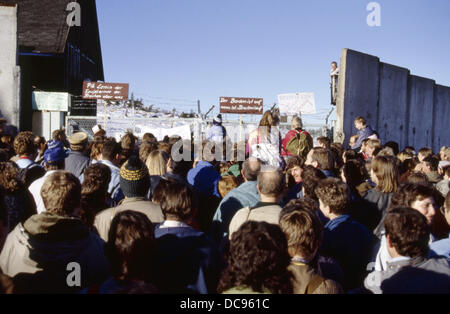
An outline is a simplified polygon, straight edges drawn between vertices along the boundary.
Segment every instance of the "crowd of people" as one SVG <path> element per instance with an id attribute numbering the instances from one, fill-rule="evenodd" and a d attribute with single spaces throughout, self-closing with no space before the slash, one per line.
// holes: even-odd
<path id="1" fill-rule="evenodd" d="M 191 158 L 175 158 L 173 148 L 182 138 L 175 136 L 159 141 L 149 132 L 139 139 L 129 132 L 118 142 L 97 125 L 93 140 L 81 131 L 67 137 L 64 130 L 56 130 L 48 141 L 25 130 L 14 136 L 0 130 L 0 291 L 4 293 L 55 293 L 116 294 L 143 293 L 214 294 L 258 293 L 291 294 L 450 293 L 450 147 L 443 147 L 439 153 L 427 148 L 401 147 L 394 141 L 383 143 L 362 116 L 355 118 L 356 135 L 352 136 L 348 148 L 325 137 L 316 138 L 316 145 L 298 117 L 292 119 L 292 128 L 283 138 L 275 130 L 279 121 L 271 111 L 267 111 L 245 144 L 245 160 L 210 159 L 208 154 L 189 153 Z M 222 147 L 227 132 L 221 125 L 221 117 L 217 117 L 207 138 L 221 143 L 209 147 Z M 180 145 L 176 157 L 182 155 L 187 145 Z"/>

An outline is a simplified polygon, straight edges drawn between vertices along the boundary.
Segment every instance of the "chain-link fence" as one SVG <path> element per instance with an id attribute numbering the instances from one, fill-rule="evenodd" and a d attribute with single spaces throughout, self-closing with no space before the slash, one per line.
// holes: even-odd
<path id="1" fill-rule="evenodd" d="M 97 123 L 97 117 L 95 116 L 66 116 L 66 130 L 67 136 L 71 136 L 73 133 L 81 131 L 87 133 L 89 137 L 89 138 L 93 139 L 94 135 L 92 129 Z"/>

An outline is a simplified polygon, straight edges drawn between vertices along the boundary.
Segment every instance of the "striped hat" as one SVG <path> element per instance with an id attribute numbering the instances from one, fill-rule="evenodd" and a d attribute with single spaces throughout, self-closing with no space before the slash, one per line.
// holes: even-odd
<path id="1" fill-rule="evenodd" d="M 146 165 L 137 157 L 139 156 L 132 155 L 122 166 L 120 170 L 120 185 L 123 192 L 126 197 L 141 197 L 146 195 L 149 189 L 150 185 L 150 181 L 148 169 Z"/>

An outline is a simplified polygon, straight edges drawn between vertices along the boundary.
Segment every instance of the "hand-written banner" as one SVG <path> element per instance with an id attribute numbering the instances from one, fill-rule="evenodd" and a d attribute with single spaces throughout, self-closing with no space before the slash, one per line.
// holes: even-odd
<path id="1" fill-rule="evenodd" d="M 314 93 L 294 93 L 292 94 L 282 94 L 278 95 L 278 104 L 280 109 L 280 113 L 282 114 L 295 115 L 300 113 L 303 114 L 314 114 L 316 113 Z"/>
<path id="2" fill-rule="evenodd" d="M 263 114 L 263 98 L 248 98 L 226 97 L 220 97 L 220 113 L 225 113 L 248 114 Z"/>
<path id="3" fill-rule="evenodd" d="M 115 83 L 88 82 L 84 81 L 83 84 L 83 93 L 82 97 L 85 99 L 96 99 L 116 101 L 127 100 L 129 92 L 129 84 Z"/>

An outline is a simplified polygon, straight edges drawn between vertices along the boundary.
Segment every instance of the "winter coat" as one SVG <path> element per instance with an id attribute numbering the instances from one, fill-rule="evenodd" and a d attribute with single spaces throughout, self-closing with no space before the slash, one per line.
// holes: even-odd
<path id="1" fill-rule="evenodd" d="M 159 224 L 155 230 L 155 235 L 158 253 L 153 268 L 155 277 L 152 281 L 162 293 L 198 293 L 202 294 L 215 293 L 220 273 L 221 265 L 221 257 L 218 250 L 215 245 L 203 232 L 196 230 L 189 226 L 179 227 L 163 227 Z"/>
<path id="2" fill-rule="evenodd" d="M 29 276 L 29 280 L 33 283 L 33 274 L 40 279 L 41 283 L 47 285 L 47 281 L 52 282 L 51 286 L 63 289 L 67 288 L 66 279 L 71 272 L 67 270 L 69 263 L 78 263 L 81 275 L 81 287 L 85 287 L 103 282 L 107 278 L 109 271 L 109 265 L 104 253 L 104 242 L 96 235 L 89 231 L 88 227 L 80 219 L 58 216 L 44 211 L 44 213 L 32 216 L 23 224 L 18 224 L 14 230 L 9 233 L 0 256 L 0 267 L 4 274 L 13 277 L 22 273 Z"/>
<path id="3" fill-rule="evenodd" d="M 323 277 L 319 274 L 313 268 L 307 264 L 299 262 L 293 261 L 289 264 L 288 269 L 293 275 L 293 279 L 292 279 L 294 294 L 339 294 L 343 293 L 343 289 L 340 284 L 332 280 Z"/>
<path id="4" fill-rule="evenodd" d="M 252 208 L 248 207 L 243 208 L 238 211 L 233 217 L 230 223 L 229 230 L 229 239 L 231 239 L 233 233 L 239 229 L 241 225 L 250 220 L 253 221 L 263 221 L 272 224 L 278 225 L 279 221 L 279 216 L 282 209 L 278 204 L 273 203 L 269 203 L 259 202 L 256 206 Z"/>
<path id="5" fill-rule="evenodd" d="M 358 130 L 357 135 L 358 135 L 358 139 L 355 144 L 356 145 L 352 146 L 352 149 L 358 149 L 361 147 L 362 143 L 363 140 L 374 134 L 374 131 L 370 125 L 367 125 L 366 127 L 360 130 Z"/>
<path id="6" fill-rule="evenodd" d="M 353 289 L 359 287 L 362 283 L 366 273 L 367 266 L 370 260 L 375 238 L 372 234 L 366 227 L 351 219 L 349 215 L 342 215 L 332 220 L 325 225 L 324 230 L 322 244 L 319 251 L 321 255 L 332 257 L 340 264 L 344 273 L 344 289 Z"/>
<path id="7" fill-rule="evenodd" d="M 221 143 L 225 138 L 227 134 L 225 127 L 224 127 L 221 125 L 217 124 L 213 124 L 206 132 L 206 140 L 208 141 L 217 142 Z"/>
<path id="8" fill-rule="evenodd" d="M 86 156 L 82 153 L 78 151 L 71 151 L 68 156 L 65 160 L 65 170 L 70 172 L 80 179 L 86 168 L 89 167 L 90 161 L 89 157 Z"/>
<path id="9" fill-rule="evenodd" d="M 209 233 L 212 239 L 219 245 L 223 239 L 228 237 L 229 224 L 236 212 L 242 208 L 255 206 L 260 200 L 260 196 L 257 191 L 257 181 L 246 181 L 238 187 L 230 191 L 220 203 L 214 215 L 212 225 Z"/>
<path id="10" fill-rule="evenodd" d="M 389 294 L 446 294 L 450 293 L 450 260 L 444 257 L 427 259 L 423 257 L 410 258 L 400 257 L 396 261 L 388 262 L 388 268 L 383 271 L 374 271 L 368 275 L 364 282 L 365 288 L 376 294 L 384 293 Z"/>
<path id="11" fill-rule="evenodd" d="M 384 219 L 386 215 L 386 212 L 390 205 L 392 197 L 394 193 L 386 193 L 382 192 L 375 188 L 367 191 L 367 193 L 363 199 L 371 204 L 375 205 L 378 209 L 379 213 L 379 222 L 377 226 L 374 231 L 374 234 L 379 238 L 381 238 L 381 235 L 384 230 Z"/>
<path id="12" fill-rule="evenodd" d="M 164 216 L 160 207 L 160 206 L 148 200 L 143 197 L 134 197 L 132 198 L 126 198 L 121 201 L 117 207 L 106 209 L 102 211 L 96 215 L 94 224 L 101 238 L 106 242 L 108 241 L 108 236 L 110 228 L 111 223 L 114 217 L 119 213 L 123 211 L 130 210 L 142 213 L 146 215 L 152 223 L 156 225 L 160 223 L 164 220 Z"/>

